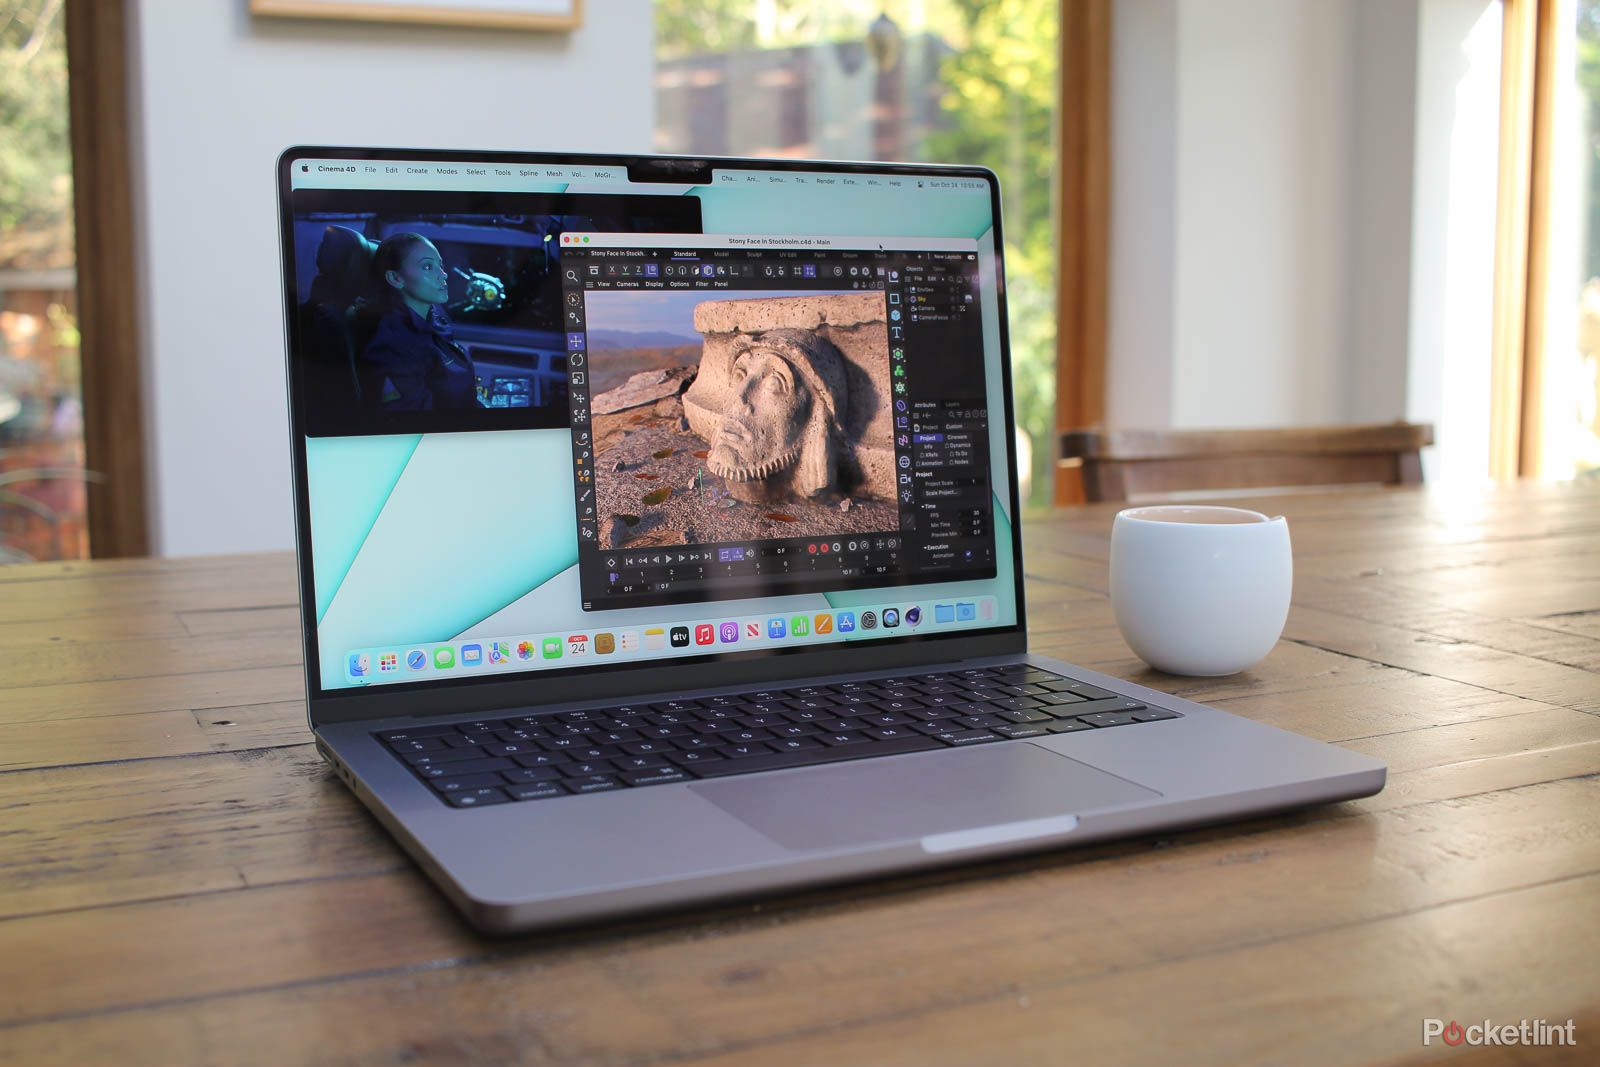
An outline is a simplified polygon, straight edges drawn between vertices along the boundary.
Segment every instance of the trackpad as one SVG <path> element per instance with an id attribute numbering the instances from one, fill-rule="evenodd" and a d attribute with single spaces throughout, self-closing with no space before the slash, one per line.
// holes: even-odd
<path id="1" fill-rule="evenodd" d="M 978 748 L 864 760 L 772 776 L 766 775 L 696 783 L 689 788 L 788 849 L 817 850 L 908 840 L 1032 820 L 1043 820 L 1160 796 L 1156 792 L 1033 744 L 1000 744 Z"/>

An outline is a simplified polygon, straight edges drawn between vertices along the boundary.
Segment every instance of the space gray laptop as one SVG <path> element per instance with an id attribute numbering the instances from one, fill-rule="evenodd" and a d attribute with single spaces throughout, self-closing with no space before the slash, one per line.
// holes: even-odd
<path id="1" fill-rule="evenodd" d="M 981 167 L 295 147 L 277 163 L 308 714 L 322 756 L 476 927 L 512 931 L 1054 848 L 1369 794 L 1383 788 L 1384 766 L 1355 754 L 1028 652 L 998 185 Z"/>

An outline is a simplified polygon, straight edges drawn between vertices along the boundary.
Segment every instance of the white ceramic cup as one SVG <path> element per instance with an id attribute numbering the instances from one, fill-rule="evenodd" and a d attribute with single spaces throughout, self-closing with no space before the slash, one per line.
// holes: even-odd
<path id="1" fill-rule="evenodd" d="M 1293 570 L 1291 543 L 1286 519 L 1230 507 L 1171 505 L 1127 509 L 1116 515 L 1112 535 L 1110 569 L 1112 602 L 1118 627 L 1136 655 L 1158 670 L 1180 675 L 1215 676 L 1237 673 L 1260 661 L 1273 648 L 1285 625 L 1292 592 Z"/>

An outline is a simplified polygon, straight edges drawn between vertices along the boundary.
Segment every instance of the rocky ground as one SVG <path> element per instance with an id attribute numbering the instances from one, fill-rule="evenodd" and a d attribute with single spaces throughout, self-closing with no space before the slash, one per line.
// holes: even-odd
<path id="1" fill-rule="evenodd" d="M 733 542 L 789 537 L 828 536 L 898 531 L 898 511 L 890 502 L 858 498 L 755 504 L 732 499 L 723 480 L 705 468 L 706 443 L 687 429 L 680 393 L 638 406 L 594 417 L 596 484 L 602 548 Z"/>

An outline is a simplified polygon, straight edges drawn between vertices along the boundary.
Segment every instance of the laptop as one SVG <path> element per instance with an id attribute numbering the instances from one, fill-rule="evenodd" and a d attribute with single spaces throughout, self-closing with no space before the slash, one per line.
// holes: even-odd
<path id="1" fill-rule="evenodd" d="M 1025 611 L 999 184 L 980 167 L 295 146 L 277 162 L 293 465 L 309 720 L 320 755 L 474 926 L 489 932 L 519 931 L 1078 845 L 1372 794 L 1384 786 L 1385 766 L 1371 759 L 1029 651 Z"/>

